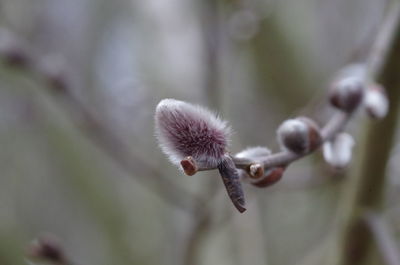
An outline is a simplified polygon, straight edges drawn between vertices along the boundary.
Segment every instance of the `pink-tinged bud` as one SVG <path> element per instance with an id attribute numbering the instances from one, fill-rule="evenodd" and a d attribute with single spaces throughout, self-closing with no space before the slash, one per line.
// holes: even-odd
<path id="1" fill-rule="evenodd" d="M 318 126 L 315 122 L 308 118 L 304 117 L 299 117 L 299 118 L 287 120 L 281 124 L 277 131 L 278 140 L 282 148 L 297 154 L 304 154 L 309 152 L 313 150 L 319 146 L 321 142 L 320 130 Z"/>
<path id="2" fill-rule="evenodd" d="M 364 92 L 365 84 L 365 79 L 361 76 L 348 76 L 338 80 L 333 83 L 330 93 L 330 101 L 332 105 L 341 110 L 347 112 L 352 112 L 358 107 L 362 100 Z"/>
<path id="3" fill-rule="evenodd" d="M 384 118 L 387 114 L 389 107 L 389 102 L 385 91 L 383 87 L 377 84 L 373 84 L 373 85 L 369 87 L 366 93 L 364 101 L 364 105 L 367 112 L 370 117 L 376 119 L 380 119 Z"/>
<path id="4" fill-rule="evenodd" d="M 225 152 L 226 154 L 230 133 L 230 129 L 225 121 L 220 120 L 216 115 L 205 108 L 174 99 L 163 99 L 157 106 L 155 116 L 155 127 L 158 140 L 162 150 L 168 156 L 172 163 L 179 165 L 182 160 L 186 157 L 191 156 L 199 168 L 214 168 L 218 166 L 223 159 Z"/>
<path id="5" fill-rule="evenodd" d="M 252 179 L 250 183 L 255 186 L 260 188 L 264 188 L 272 185 L 279 181 L 282 177 L 285 170 L 285 168 L 283 167 L 276 167 L 265 171 L 265 172 L 263 177 L 258 179 L 253 180 Z"/>
<path id="6" fill-rule="evenodd" d="M 3 61 L 7 64 L 11 66 L 20 67 L 25 67 L 31 63 L 31 59 L 26 52 L 26 47 L 21 46 L 21 41 L 10 31 L 4 28 L 0 28 L 0 55 Z"/>
<path id="7" fill-rule="evenodd" d="M 330 141 L 325 142 L 323 146 L 323 154 L 325 161 L 333 167 L 340 169 L 344 168 L 351 162 L 352 154 L 352 149 L 355 143 L 353 138 L 350 134 L 346 133 L 339 133 Z"/>
<path id="8" fill-rule="evenodd" d="M 262 164 L 258 163 L 254 163 L 249 166 L 249 174 L 251 178 L 257 179 L 262 177 L 263 175 L 264 177 L 264 166 Z"/>

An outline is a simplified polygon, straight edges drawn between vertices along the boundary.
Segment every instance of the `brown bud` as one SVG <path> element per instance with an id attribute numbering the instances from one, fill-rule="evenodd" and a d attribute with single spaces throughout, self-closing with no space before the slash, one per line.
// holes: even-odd
<path id="1" fill-rule="evenodd" d="M 254 163 L 256 164 L 251 164 L 249 167 L 249 176 L 252 178 L 256 179 L 261 178 L 264 174 L 264 169 L 263 165 L 262 165 L 258 163 Z"/>
<path id="2" fill-rule="evenodd" d="M 58 241 L 54 237 L 48 236 L 43 236 L 35 241 L 28 249 L 28 254 L 30 257 L 39 259 L 59 264 L 64 264 L 66 261 L 66 259 L 62 249 Z"/>
<path id="3" fill-rule="evenodd" d="M 320 133 L 320 128 L 317 123 L 313 120 L 307 117 L 299 117 L 298 119 L 306 123 L 309 129 L 309 135 L 308 133 L 309 141 L 309 151 L 315 150 L 315 149 L 319 147 L 322 142 L 322 139 Z"/>
<path id="4" fill-rule="evenodd" d="M 251 184 L 257 187 L 262 188 L 270 186 L 274 184 L 279 181 L 282 177 L 285 170 L 285 167 L 278 167 L 274 168 L 267 170 L 262 178 L 251 181 Z"/>
<path id="5" fill-rule="evenodd" d="M 194 160 L 191 156 L 188 156 L 180 162 L 181 165 L 183 170 L 186 175 L 191 176 L 197 173 L 198 169 L 198 168 Z"/>
<path id="6" fill-rule="evenodd" d="M 330 101 L 333 106 L 343 111 L 347 112 L 351 112 L 355 110 L 360 104 L 362 100 L 364 92 L 365 82 L 363 78 L 356 76 L 349 76 L 338 80 L 333 83 L 330 93 Z"/>
<path id="7" fill-rule="evenodd" d="M 22 47 L 21 42 L 14 34 L 7 29 L 3 28 L 0 28 L 0 55 L 3 59 L 4 62 L 10 66 L 17 67 L 24 67 L 30 63 L 30 59 L 26 51 L 25 47 Z"/>
<path id="8" fill-rule="evenodd" d="M 282 148 L 290 151 L 297 154 L 303 154 L 307 153 L 311 151 L 320 145 L 321 141 L 320 131 L 318 126 L 315 122 L 308 118 L 304 117 L 299 117 L 299 118 L 287 120 L 281 124 L 277 131 L 278 140 Z"/>

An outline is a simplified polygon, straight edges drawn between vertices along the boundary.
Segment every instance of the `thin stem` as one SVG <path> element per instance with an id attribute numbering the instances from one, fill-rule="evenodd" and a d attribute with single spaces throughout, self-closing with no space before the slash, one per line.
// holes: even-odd
<path id="1" fill-rule="evenodd" d="M 265 168 L 269 168 L 279 166 L 284 166 L 289 164 L 303 157 L 312 153 L 318 149 L 314 149 L 312 152 L 304 154 L 296 154 L 292 152 L 288 151 L 283 151 L 263 157 L 258 158 L 256 161 L 244 158 L 233 158 L 237 168 L 244 169 L 250 165 L 255 163 L 259 163 L 263 164 Z M 332 116 L 332 117 L 327 123 L 321 130 L 321 134 L 322 140 L 319 146 L 321 146 L 324 142 L 328 141 L 344 128 L 352 116 L 352 114 L 339 111 Z"/>

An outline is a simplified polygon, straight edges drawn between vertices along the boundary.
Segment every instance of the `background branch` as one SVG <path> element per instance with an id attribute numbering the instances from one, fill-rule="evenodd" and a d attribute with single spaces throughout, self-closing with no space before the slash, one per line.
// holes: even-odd
<path id="1" fill-rule="evenodd" d="M 3 29 L 0 33 L 0 38 L 3 42 L 1 47 L 0 54 L 5 64 L 14 68 L 22 71 L 34 80 L 43 84 L 56 99 L 63 103 L 65 107 L 72 115 L 72 122 L 83 131 L 86 136 L 90 140 L 114 161 L 118 165 L 131 176 L 133 176 L 146 186 L 155 191 L 156 194 L 166 201 L 177 207 L 186 211 L 192 211 L 194 205 L 199 204 L 203 204 L 200 198 L 196 195 L 188 192 L 166 178 L 160 171 L 153 168 L 148 161 L 143 159 L 132 151 L 128 146 L 112 129 L 107 127 L 105 123 L 100 121 L 78 97 L 73 93 L 74 89 L 70 85 L 68 77 L 62 69 L 49 69 L 41 67 L 39 58 L 37 58 L 33 52 L 26 48 L 25 44 L 20 38 Z"/>
<path id="2" fill-rule="evenodd" d="M 368 61 L 371 75 L 386 88 L 390 104 L 390 109 L 387 117 L 380 121 L 368 121 L 362 131 L 365 132 L 360 145 L 362 149 L 358 152 L 360 156 L 352 174 L 344 188 L 344 195 L 339 206 L 339 232 L 337 244 L 338 252 L 332 252 L 333 264 L 349 265 L 354 264 L 365 264 L 371 246 L 372 238 L 365 224 L 361 219 L 361 212 L 365 209 L 376 211 L 380 209 L 382 202 L 382 196 L 384 188 L 387 163 L 390 153 L 393 147 L 399 109 L 400 87 L 400 77 L 398 73 L 400 66 L 400 3 L 396 0 L 390 10 L 369 56 Z"/>

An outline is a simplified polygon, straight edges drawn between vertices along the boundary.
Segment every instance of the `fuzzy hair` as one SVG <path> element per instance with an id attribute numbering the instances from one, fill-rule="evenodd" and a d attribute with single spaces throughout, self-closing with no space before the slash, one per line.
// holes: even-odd
<path id="1" fill-rule="evenodd" d="M 385 117 L 388 111 L 389 107 L 389 103 L 384 91 L 383 88 L 377 87 L 379 88 L 373 89 L 369 89 L 366 94 L 364 101 L 364 104 L 367 111 L 370 116 L 377 119 L 380 119 Z"/>
<path id="2" fill-rule="evenodd" d="M 350 162 L 352 157 L 352 149 L 355 143 L 353 138 L 350 134 L 346 133 L 339 133 L 330 141 L 324 143 L 323 148 L 323 155 L 326 162 L 332 166 L 336 168 L 343 168 L 347 166 Z"/>
<path id="3" fill-rule="evenodd" d="M 222 120 L 213 113 L 205 108 L 174 99 L 164 99 L 156 106 L 155 123 L 156 135 L 162 150 L 169 158 L 172 163 L 178 165 L 183 158 L 191 155 L 199 167 L 216 167 L 220 162 L 226 152 L 231 132 L 230 128 L 227 124 L 227 122 Z"/>

